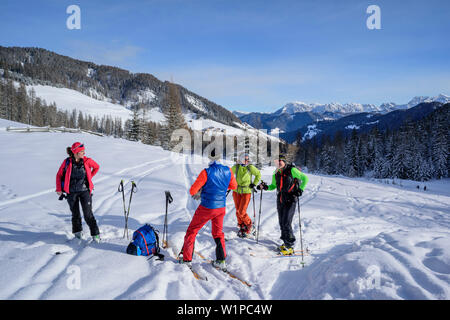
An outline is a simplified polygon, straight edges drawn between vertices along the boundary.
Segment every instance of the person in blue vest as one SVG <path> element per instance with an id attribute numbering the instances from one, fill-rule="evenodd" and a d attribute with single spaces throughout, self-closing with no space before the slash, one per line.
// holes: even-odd
<path id="1" fill-rule="evenodd" d="M 237 188 L 237 182 L 230 168 L 218 162 L 222 155 L 213 149 L 209 156 L 210 162 L 208 168 L 202 170 L 190 189 L 190 195 L 197 200 L 201 199 L 201 203 L 196 210 L 191 222 L 186 232 L 183 246 L 178 258 L 180 263 L 191 265 L 194 248 L 195 239 L 200 229 L 209 221 L 211 221 L 212 229 L 212 235 L 216 244 L 216 260 L 212 263 L 214 267 L 218 268 L 222 270 L 226 270 L 226 265 L 225 261 L 226 255 L 225 242 L 223 230 L 223 221 L 226 211 L 226 194 L 228 190 L 232 190 Z"/>

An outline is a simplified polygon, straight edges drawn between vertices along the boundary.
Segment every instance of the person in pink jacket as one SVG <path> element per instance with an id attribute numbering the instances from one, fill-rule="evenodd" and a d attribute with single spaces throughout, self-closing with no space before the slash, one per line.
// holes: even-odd
<path id="1" fill-rule="evenodd" d="M 72 146 L 67 148 L 67 152 L 70 156 L 64 160 L 59 169 L 56 176 L 56 192 L 62 200 L 65 192 L 72 215 L 72 231 L 75 237 L 82 239 L 82 223 L 80 210 L 79 206 L 81 205 L 83 212 L 84 218 L 90 229 L 90 233 L 94 241 L 100 242 L 99 230 L 97 223 L 92 211 L 92 192 L 94 188 L 92 179 L 99 170 L 99 165 L 93 160 L 85 156 L 85 148 L 83 144 L 79 142 L 75 142 Z"/>

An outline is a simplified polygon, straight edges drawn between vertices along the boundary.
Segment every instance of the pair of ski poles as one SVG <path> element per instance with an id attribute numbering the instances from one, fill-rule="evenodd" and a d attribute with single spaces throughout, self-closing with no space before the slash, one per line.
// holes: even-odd
<path id="1" fill-rule="evenodd" d="M 128 205 L 128 209 L 126 209 L 125 202 L 124 182 L 122 179 L 121 181 L 118 188 L 118 192 L 121 192 L 122 194 L 124 211 L 125 223 L 124 233 L 123 237 L 125 238 L 125 234 L 128 240 L 129 236 L 128 231 L 128 219 L 130 211 L 130 207 L 133 193 L 137 193 L 137 186 L 135 182 L 131 181 L 132 186 L 131 189 L 129 201 Z"/>

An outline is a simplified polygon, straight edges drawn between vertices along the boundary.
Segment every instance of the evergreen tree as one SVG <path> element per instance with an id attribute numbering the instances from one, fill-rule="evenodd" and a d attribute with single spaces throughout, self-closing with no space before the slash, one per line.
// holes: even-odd
<path id="1" fill-rule="evenodd" d="M 170 82 L 168 85 L 168 93 L 166 99 L 167 105 L 165 109 L 166 110 L 165 115 L 167 120 L 166 123 L 166 128 L 164 129 L 164 133 L 167 137 L 164 137 L 164 145 L 170 149 L 171 149 L 180 142 L 178 141 L 170 141 L 173 132 L 178 129 L 187 129 L 187 126 L 185 122 L 181 107 L 181 103 L 178 86 Z"/>
<path id="2" fill-rule="evenodd" d="M 373 172 L 373 176 L 378 179 L 385 178 L 384 173 L 384 168 L 386 160 L 385 159 L 383 151 L 385 148 L 381 133 L 376 129 L 373 133 L 374 137 L 374 151 Z"/>
<path id="3" fill-rule="evenodd" d="M 439 114 L 435 117 L 433 125 L 433 132 L 431 137 L 432 143 L 432 160 L 434 168 L 434 176 L 439 179 L 449 176 L 448 175 L 449 166 L 448 168 L 449 145 L 448 143 L 449 137 L 448 126 L 449 124 L 442 115 Z"/>
<path id="4" fill-rule="evenodd" d="M 133 141 L 139 141 L 140 131 L 140 124 L 139 111 L 136 109 L 133 110 L 133 115 L 131 120 L 127 120 L 127 126 L 126 130 L 127 134 L 127 139 Z"/>

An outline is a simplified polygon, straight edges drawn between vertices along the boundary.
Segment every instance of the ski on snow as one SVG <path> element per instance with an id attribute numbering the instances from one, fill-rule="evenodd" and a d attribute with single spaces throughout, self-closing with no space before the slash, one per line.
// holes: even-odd
<path id="1" fill-rule="evenodd" d="M 187 265 L 187 266 L 191 271 L 195 278 L 198 280 L 208 281 L 207 277 L 202 275 L 195 270 L 194 269 L 192 265 Z"/>
<path id="2" fill-rule="evenodd" d="M 251 256 L 259 258 L 284 258 L 304 256 L 310 254 L 309 250 L 306 250 L 304 253 L 300 251 L 294 251 L 294 253 L 290 255 L 284 255 L 279 252 L 269 253 L 264 253 L 260 252 L 252 251 L 249 253 L 250 255 Z"/>
<path id="3" fill-rule="evenodd" d="M 229 276 L 230 277 L 239 281 L 248 287 L 252 287 L 252 285 L 248 282 L 235 275 L 235 274 L 231 272 L 227 269 L 228 270 L 223 270 L 218 268 L 214 268 L 216 269 L 223 272 Z M 202 254 L 196 251 L 194 252 L 203 260 L 207 263 L 211 265 L 213 261 L 204 257 Z"/>

